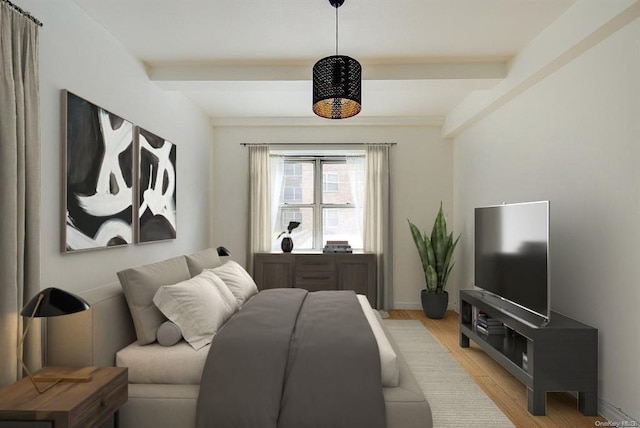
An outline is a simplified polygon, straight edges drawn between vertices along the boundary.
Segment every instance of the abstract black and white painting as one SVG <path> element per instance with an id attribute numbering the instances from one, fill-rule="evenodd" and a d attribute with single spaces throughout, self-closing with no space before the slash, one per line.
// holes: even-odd
<path id="1" fill-rule="evenodd" d="M 63 250 L 69 252 L 125 245 L 133 242 L 133 154 L 133 124 L 69 92 L 63 91 L 65 138 L 64 145 L 65 156 L 64 161 L 65 223 L 63 229 Z"/>
<path id="2" fill-rule="evenodd" d="M 137 127 L 137 137 L 139 161 L 138 214 L 137 243 L 145 243 L 176 238 L 176 145 L 144 129 Z"/>

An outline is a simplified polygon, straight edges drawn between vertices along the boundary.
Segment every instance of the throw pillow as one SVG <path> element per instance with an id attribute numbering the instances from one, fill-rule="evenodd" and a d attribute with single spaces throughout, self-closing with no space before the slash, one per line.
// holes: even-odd
<path id="1" fill-rule="evenodd" d="M 205 269 L 215 268 L 222 265 L 216 249 L 208 248 L 185 256 L 186 261 L 192 278 L 193 277 L 201 273 Z"/>
<path id="2" fill-rule="evenodd" d="M 165 316 L 179 327 L 185 339 L 196 351 L 210 343 L 220 327 L 239 309 L 234 297 L 222 281 L 209 271 L 204 272 L 188 280 L 172 285 L 160 287 L 152 300 L 158 308 Z"/>
<path id="3" fill-rule="evenodd" d="M 138 343 L 142 345 L 150 344 L 156 340 L 157 329 L 166 319 L 153 303 L 153 298 L 158 289 L 162 286 L 179 282 L 191 278 L 184 255 L 156 263 L 124 270 L 117 273 L 128 305 L 132 316 Z"/>
<path id="4" fill-rule="evenodd" d="M 233 261 L 228 261 L 215 269 L 208 269 L 220 278 L 227 286 L 236 299 L 241 308 L 249 298 L 258 293 L 257 286 L 252 278 L 241 265 Z"/>

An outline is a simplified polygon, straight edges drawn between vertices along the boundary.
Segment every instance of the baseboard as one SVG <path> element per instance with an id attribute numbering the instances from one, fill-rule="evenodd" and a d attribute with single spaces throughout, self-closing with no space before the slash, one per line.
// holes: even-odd
<path id="1" fill-rule="evenodd" d="M 612 426 L 629 427 L 636 426 L 640 426 L 638 421 L 634 420 L 631 416 L 625 414 L 620 408 L 616 407 L 612 404 L 605 401 L 599 398 L 599 403 L 598 410 L 600 415 L 609 421 L 616 423 L 621 423 L 618 425 L 610 425 Z"/>
<path id="2" fill-rule="evenodd" d="M 398 301 L 394 302 L 393 309 L 400 310 L 422 310 L 422 306 L 420 302 L 396 302 Z M 455 310 L 455 305 L 451 302 L 450 302 L 447 309 L 450 310 Z"/>
<path id="3" fill-rule="evenodd" d="M 421 303 L 417 302 L 394 302 L 393 308 L 399 310 L 422 310 L 422 308 Z"/>

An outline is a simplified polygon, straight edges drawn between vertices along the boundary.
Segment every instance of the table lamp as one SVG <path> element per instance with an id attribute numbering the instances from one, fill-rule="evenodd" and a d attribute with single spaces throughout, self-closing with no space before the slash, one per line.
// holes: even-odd
<path id="1" fill-rule="evenodd" d="M 20 314 L 24 317 L 29 317 L 27 324 L 22 337 L 18 344 L 17 351 L 18 360 L 36 389 L 39 393 L 43 393 L 56 384 L 63 381 L 72 382 L 87 382 L 91 380 L 91 376 L 57 376 L 53 377 L 39 376 L 34 377 L 28 369 L 22 358 L 23 344 L 28 332 L 34 317 L 49 317 L 72 314 L 78 312 L 83 311 L 89 308 L 89 304 L 80 297 L 57 288 L 48 288 L 41 291 L 35 296 L 25 305 Z M 47 382 L 48 384 L 43 388 L 39 387 L 38 382 Z"/>
<path id="2" fill-rule="evenodd" d="M 219 256 L 230 256 L 231 254 L 231 252 L 229 250 L 222 246 L 221 246 L 216 249 Z"/>

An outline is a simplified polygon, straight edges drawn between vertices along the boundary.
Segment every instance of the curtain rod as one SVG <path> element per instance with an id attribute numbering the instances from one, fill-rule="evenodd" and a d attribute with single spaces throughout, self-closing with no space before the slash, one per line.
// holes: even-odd
<path id="1" fill-rule="evenodd" d="M 394 146 L 398 143 L 240 143 L 240 145 L 245 147 L 250 146 L 314 146 L 318 148 L 322 146 L 364 146 L 368 145 L 389 146 Z"/>
<path id="2" fill-rule="evenodd" d="M 21 14 L 32 21 L 33 22 L 40 27 L 43 27 L 43 23 L 37 19 L 28 12 L 24 10 L 10 1 L 8 0 L 0 0 L 1 2 L 5 4 L 9 7 Z"/>

